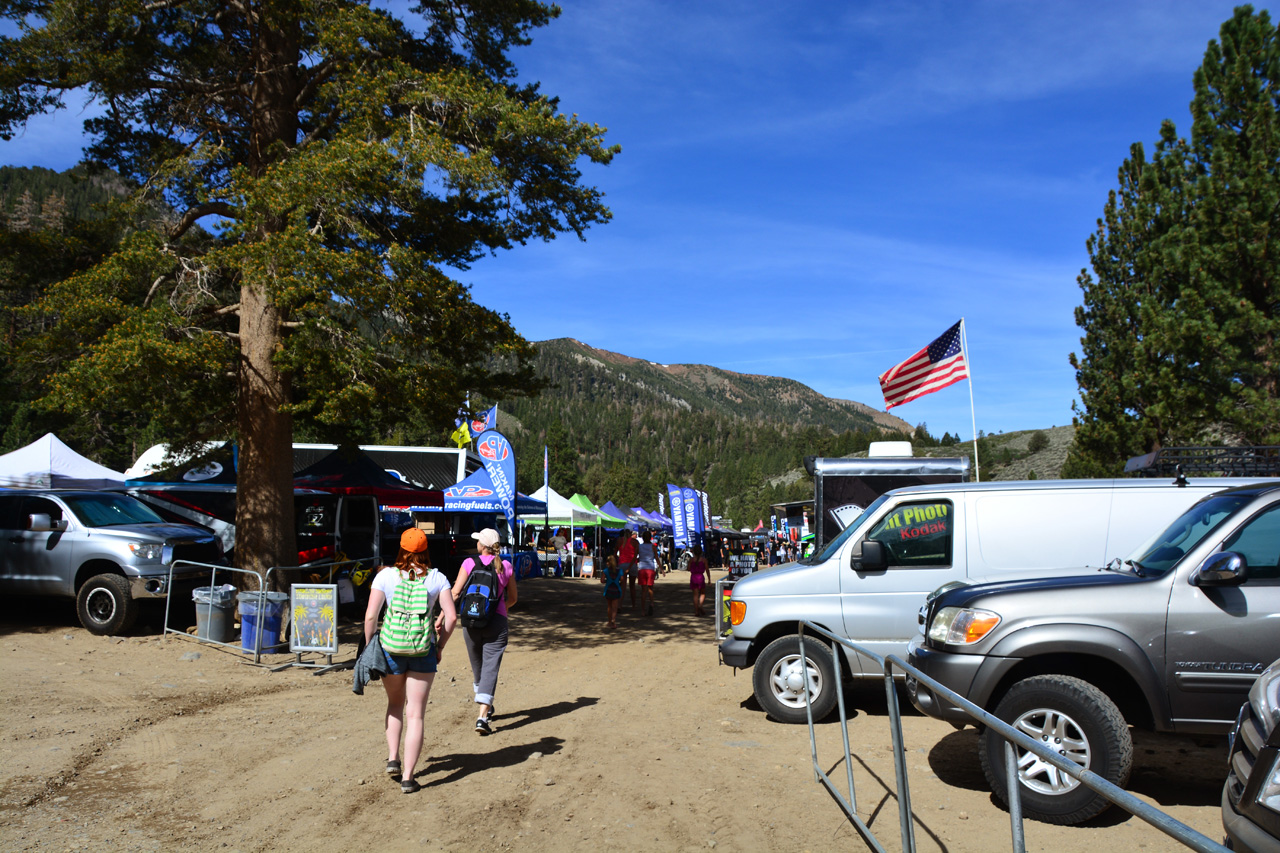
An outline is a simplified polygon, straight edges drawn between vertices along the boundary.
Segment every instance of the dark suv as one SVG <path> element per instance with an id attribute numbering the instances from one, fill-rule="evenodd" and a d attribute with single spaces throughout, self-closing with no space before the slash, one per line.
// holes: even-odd
<path id="1" fill-rule="evenodd" d="M 1235 850 L 1250 853 L 1280 853 L 1280 719 L 1280 661 L 1275 661 L 1256 681 L 1249 693 L 1249 701 L 1244 704 L 1231 738 L 1228 766 L 1228 777 L 1223 790 L 1221 806 L 1227 845 Z"/>
<path id="2" fill-rule="evenodd" d="M 1226 489 L 1198 502 L 1129 559 L 1092 573 L 961 586 L 940 592 L 927 603 L 922 615 L 924 634 L 913 642 L 909 661 L 923 673 L 1087 769 L 1122 787 L 1128 780 L 1134 753 L 1129 726 L 1179 733 L 1229 733 L 1247 692 L 1280 650 L 1280 484 Z M 1019 752 L 1019 770 L 1025 814 L 1052 823 L 1075 824 L 1101 813 L 1109 802 L 1029 752 Z M 908 692 L 918 710 L 962 725 L 972 719 L 923 683 L 908 678 Z M 1002 738 L 988 729 L 979 740 L 982 768 L 997 797 L 1006 801 Z"/>

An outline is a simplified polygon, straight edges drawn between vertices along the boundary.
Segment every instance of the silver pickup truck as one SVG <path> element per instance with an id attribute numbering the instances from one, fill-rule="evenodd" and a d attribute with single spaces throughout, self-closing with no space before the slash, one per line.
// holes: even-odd
<path id="1" fill-rule="evenodd" d="M 162 598 L 169 594 L 170 565 L 179 560 L 207 564 L 223 564 L 223 548 L 210 532 L 196 526 L 166 522 L 148 506 L 130 496 L 108 492 L 37 490 L 0 490 L 0 594 L 74 597 L 81 624 L 93 634 L 120 634 L 130 629 L 137 617 L 139 599 Z M 208 569 L 191 566 L 175 568 L 173 582 L 187 587 L 208 577 Z"/>

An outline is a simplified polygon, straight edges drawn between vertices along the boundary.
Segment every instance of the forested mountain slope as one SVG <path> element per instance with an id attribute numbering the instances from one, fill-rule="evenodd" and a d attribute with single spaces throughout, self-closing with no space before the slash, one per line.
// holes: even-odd
<path id="1" fill-rule="evenodd" d="M 843 455 L 862 450 L 873 440 L 908 437 L 913 429 L 907 422 L 857 402 L 827 398 L 795 380 L 737 373 L 703 365 L 661 365 L 595 348 L 568 338 L 538 343 L 538 375 L 550 384 L 539 397 L 500 402 L 499 426 L 516 445 L 521 490 L 530 491 L 542 484 L 542 445 L 551 448 L 551 487 L 566 495 L 581 490 L 596 500 L 653 508 L 665 482 L 696 486 L 709 492 L 713 512 L 731 517 L 740 527 L 766 516 L 769 503 L 808 495 L 808 482 L 771 485 L 808 455 Z"/>

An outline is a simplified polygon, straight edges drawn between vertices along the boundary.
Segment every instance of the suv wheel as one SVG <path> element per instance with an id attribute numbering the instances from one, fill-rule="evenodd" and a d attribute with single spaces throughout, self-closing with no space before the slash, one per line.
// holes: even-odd
<path id="1" fill-rule="evenodd" d="M 802 724 L 807 722 L 805 693 L 807 689 L 812 707 L 812 716 L 815 721 L 825 718 L 836 705 L 834 663 L 830 648 L 815 637 L 806 639 L 805 646 L 806 663 L 802 663 L 798 636 L 790 635 L 775 640 L 766 647 L 754 664 L 753 675 L 753 689 L 757 700 L 769 716 L 783 723 Z"/>
<path id="2" fill-rule="evenodd" d="M 123 576 L 112 574 L 102 574 L 93 577 L 83 584 L 77 595 L 77 611 L 80 622 L 90 633 L 98 635 L 113 635 L 123 633 L 133 626 L 138 614 L 138 605 L 131 596 L 128 581 Z"/>
<path id="3" fill-rule="evenodd" d="M 1045 675 L 1028 678 L 1015 684 L 998 704 L 993 714 L 1028 736 L 1057 751 L 1063 757 L 1121 787 L 1127 783 L 1132 765 L 1133 747 L 1128 726 L 1115 704 L 1098 688 L 1078 678 L 1058 675 Z M 1023 810 L 1028 817 L 1054 824 L 1075 825 L 1096 816 L 1110 805 L 1109 801 L 1032 753 L 1015 746 Z M 982 769 L 995 795 L 1008 804 L 1003 738 L 988 728 L 982 734 L 979 751 Z"/>

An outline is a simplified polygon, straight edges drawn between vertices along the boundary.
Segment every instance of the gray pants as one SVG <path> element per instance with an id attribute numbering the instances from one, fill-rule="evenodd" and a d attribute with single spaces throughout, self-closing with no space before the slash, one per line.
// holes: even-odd
<path id="1" fill-rule="evenodd" d="M 473 690 L 475 694 L 475 702 L 492 706 L 501 662 L 508 642 L 508 619 L 505 615 L 495 614 L 484 628 L 463 628 L 464 638 L 473 673 Z"/>

